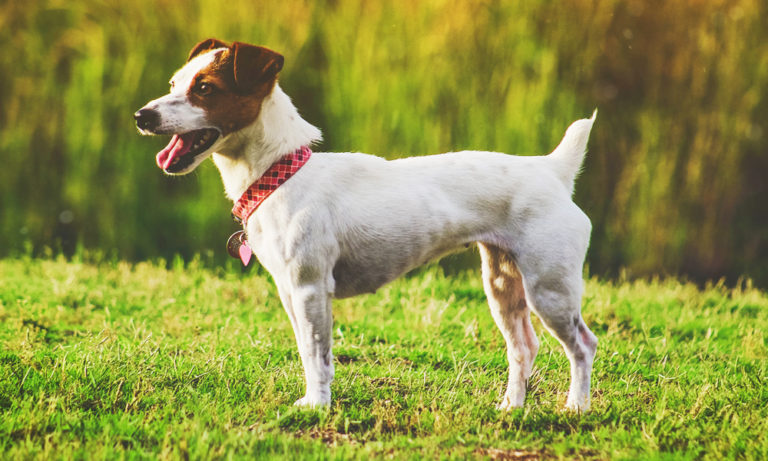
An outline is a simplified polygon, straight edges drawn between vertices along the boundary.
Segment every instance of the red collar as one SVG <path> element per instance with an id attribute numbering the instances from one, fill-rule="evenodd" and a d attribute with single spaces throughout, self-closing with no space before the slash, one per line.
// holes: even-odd
<path id="1" fill-rule="evenodd" d="M 298 171 L 309 159 L 312 153 L 309 147 L 303 146 L 292 153 L 286 155 L 276 162 L 258 179 L 246 190 L 235 204 L 232 210 L 232 214 L 236 221 L 240 223 L 245 224 L 250 215 L 258 208 L 265 199 L 281 185 Z"/>

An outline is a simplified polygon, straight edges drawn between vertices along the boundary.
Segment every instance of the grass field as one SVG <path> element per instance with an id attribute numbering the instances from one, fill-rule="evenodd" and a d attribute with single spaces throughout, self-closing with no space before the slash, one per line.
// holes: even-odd
<path id="1" fill-rule="evenodd" d="M 4 459 L 105 459 L 369 458 L 612 459 L 768 459 L 768 296 L 744 283 L 734 290 L 718 285 L 701 288 L 677 281 L 615 282 L 588 280 L 583 308 L 585 319 L 601 339 L 593 375 L 593 410 L 583 416 L 562 411 L 568 383 L 568 364 L 558 343 L 534 321 L 542 346 L 535 365 L 525 409 L 503 414 L 493 408 L 502 395 L 506 369 L 503 341 L 488 312 L 478 274 L 471 271 L 446 278 L 438 265 L 396 282 L 373 295 L 337 302 L 334 307 L 336 371 L 334 402 L 328 411 L 297 410 L 290 405 L 303 394 L 302 372 L 291 329 L 268 276 L 257 270 L 207 269 L 199 261 L 139 263 L 20 258 L 0 260 L 0 447 Z"/>

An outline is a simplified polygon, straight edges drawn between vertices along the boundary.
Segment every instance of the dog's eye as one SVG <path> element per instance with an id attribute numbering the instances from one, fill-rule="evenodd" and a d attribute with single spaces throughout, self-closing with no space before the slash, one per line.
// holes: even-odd
<path id="1" fill-rule="evenodd" d="M 211 84 L 205 83 L 200 83 L 195 86 L 194 91 L 199 94 L 202 95 L 206 95 L 211 94 L 214 88 Z"/>

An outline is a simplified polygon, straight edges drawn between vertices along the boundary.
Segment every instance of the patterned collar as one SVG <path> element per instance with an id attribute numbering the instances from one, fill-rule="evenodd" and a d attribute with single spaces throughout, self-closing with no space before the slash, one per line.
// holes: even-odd
<path id="1" fill-rule="evenodd" d="M 276 162 L 257 180 L 246 190 L 235 204 L 232 210 L 232 217 L 239 223 L 244 225 L 250 216 L 261 204 L 265 199 L 281 185 L 298 171 L 309 159 L 312 153 L 309 147 L 303 146 L 292 153 L 286 155 Z"/>

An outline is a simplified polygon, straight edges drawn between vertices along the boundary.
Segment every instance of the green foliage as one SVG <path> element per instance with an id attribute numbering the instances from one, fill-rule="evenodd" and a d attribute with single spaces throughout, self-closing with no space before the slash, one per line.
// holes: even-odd
<path id="1" fill-rule="evenodd" d="M 437 266 L 396 282 L 372 295 L 336 302 L 334 334 L 336 365 L 332 408 L 322 411 L 298 410 L 291 405 L 303 392 L 302 371 L 291 328 L 270 280 L 262 273 L 241 274 L 235 265 L 215 270 L 203 269 L 200 260 L 166 269 L 166 262 L 132 264 L 92 255 L 72 262 L 23 258 L 0 260 L 0 450 L 6 459 L 200 458 L 349 459 L 391 458 L 594 459 L 765 459 L 768 455 L 768 338 L 768 296 L 745 283 L 733 290 L 714 284 L 702 289 L 672 280 L 608 283 L 593 279 L 587 282 L 583 313 L 600 340 L 593 376 L 593 409 L 583 416 L 562 411 L 568 386 L 569 367 L 559 344 L 533 319 L 542 344 L 531 381 L 525 409 L 505 413 L 495 410 L 507 378 L 504 342 L 487 311 L 479 275 L 474 270 L 446 278 Z"/>
<path id="2" fill-rule="evenodd" d="M 594 220 L 594 235 L 589 260 L 593 272 L 612 275 L 625 266 L 630 274 L 685 273 L 699 280 L 728 276 L 731 282 L 745 272 L 762 285 L 768 282 L 768 224 L 761 199 L 768 193 L 765 126 L 768 88 L 766 3 L 755 0 L 700 2 L 629 1 L 515 2 L 510 1 L 448 2 L 440 0 L 361 2 L 355 0 L 264 2 L 195 0 L 134 1 L 90 0 L 72 2 L 42 0 L 6 3 L 0 11 L 0 158 L 0 256 L 21 253 L 28 243 L 37 254 L 47 246 L 71 254 L 78 245 L 117 253 L 130 260 L 213 252 L 210 258 L 220 264 L 231 204 L 224 199 L 218 175 L 209 161 L 190 177 L 167 179 L 155 168 L 153 156 L 166 139 L 138 137 L 130 115 L 145 102 L 164 93 L 168 79 L 194 43 L 209 36 L 266 44 L 287 56 L 281 82 L 308 120 L 324 130 L 324 150 L 375 152 L 388 158 L 471 148 L 523 154 L 544 154 L 555 146 L 568 123 L 600 109 L 583 178 L 578 183 L 576 200 Z"/>

